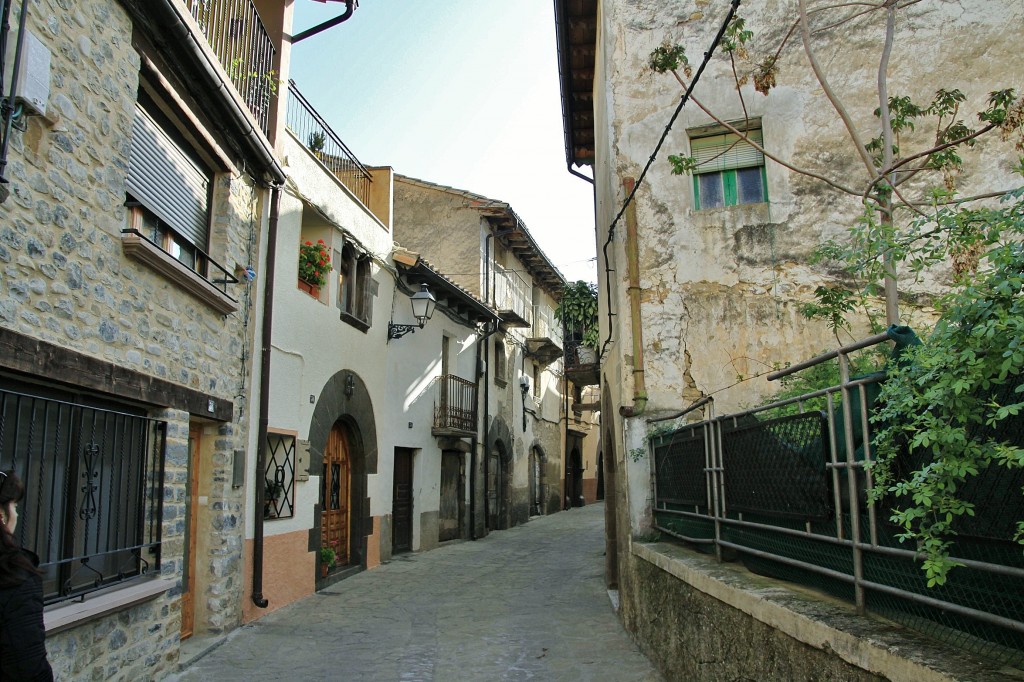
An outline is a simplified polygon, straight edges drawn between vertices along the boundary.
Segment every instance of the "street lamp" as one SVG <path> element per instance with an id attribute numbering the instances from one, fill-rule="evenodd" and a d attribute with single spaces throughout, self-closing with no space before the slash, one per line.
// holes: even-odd
<path id="1" fill-rule="evenodd" d="M 436 299 L 429 289 L 426 283 L 422 283 L 420 290 L 410 297 L 414 317 L 418 320 L 418 325 L 388 323 L 388 340 L 400 338 L 409 333 L 414 333 L 417 328 L 422 329 L 433 314 L 436 304 Z"/>
<path id="2" fill-rule="evenodd" d="M 522 418 L 523 421 L 522 426 L 524 434 L 526 430 L 526 398 L 530 388 L 530 380 L 528 376 L 522 375 L 519 379 L 519 383 L 522 396 L 522 411 L 523 409 Z"/>

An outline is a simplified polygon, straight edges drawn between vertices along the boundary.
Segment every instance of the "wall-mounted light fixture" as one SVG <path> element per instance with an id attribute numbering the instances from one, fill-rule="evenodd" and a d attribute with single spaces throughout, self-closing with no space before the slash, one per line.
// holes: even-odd
<path id="1" fill-rule="evenodd" d="M 423 283 L 420 290 L 410 297 L 414 317 L 418 320 L 418 325 L 388 323 L 388 340 L 400 338 L 409 333 L 413 333 L 418 329 L 422 329 L 431 317 L 436 305 L 436 299 L 429 289 L 427 284 Z"/>
<path id="2" fill-rule="evenodd" d="M 522 397 L 522 427 L 524 434 L 526 430 L 526 397 L 530 390 L 530 377 L 523 375 L 518 379 Z"/>

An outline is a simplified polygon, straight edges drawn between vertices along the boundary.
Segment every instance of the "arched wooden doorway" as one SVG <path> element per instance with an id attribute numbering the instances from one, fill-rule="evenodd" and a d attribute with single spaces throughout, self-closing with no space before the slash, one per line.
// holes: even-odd
<path id="1" fill-rule="evenodd" d="M 490 517 L 488 526 L 492 529 L 504 529 L 508 527 L 508 480 L 509 476 L 507 451 L 503 441 L 498 440 L 489 455 L 488 479 L 488 497 Z"/>
<path id="2" fill-rule="evenodd" d="M 329 434 L 324 452 L 324 456 L 320 495 L 321 523 L 321 534 L 323 545 L 333 547 L 337 555 L 336 562 L 337 566 L 347 566 L 351 561 L 350 545 L 351 509 L 351 470 L 352 466 L 351 447 L 351 435 L 347 427 L 339 421 L 335 423 Z"/>

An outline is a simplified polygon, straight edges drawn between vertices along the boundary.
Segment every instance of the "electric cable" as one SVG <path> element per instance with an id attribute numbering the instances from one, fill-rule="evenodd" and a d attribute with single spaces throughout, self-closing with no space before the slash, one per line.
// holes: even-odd
<path id="1" fill-rule="evenodd" d="M 694 76 L 679 102 L 654 149 L 619 211 L 609 226 L 607 239 L 602 249 L 604 255 L 609 324 L 608 336 L 602 345 L 600 357 L 603 358 L 612 336 L 612 318 L 610 276 L 613 271 L 609 266 L 608 250 L 615 233 L 615 228 L 635 196 L 679 115 L 689 99 L 692 92 L 722 39 L 737 10 L 741 0 L 732 0 L 729 11 L 709 49 L 704 52 L 704 57 Z"/>

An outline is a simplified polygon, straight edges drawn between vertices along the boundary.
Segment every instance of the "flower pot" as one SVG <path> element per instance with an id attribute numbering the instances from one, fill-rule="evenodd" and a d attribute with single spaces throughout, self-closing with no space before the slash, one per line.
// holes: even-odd
<path id="1" fill-rule="evenodd" d="M 579 365 L 585 365 L 596 364 L 597 360 L 597 354 L 594 349 L 584 346 L 578 346 L 576 350 L 577 358 Z"/>
<path id="2" fill-rule="evenodd" d="M 300 279 L 298 282 L 298 288 L 313 297 L 319 299 L 320 293 L 320 287 L 316 285 L 307 282 Z"/>
<path id="3" fill-rule="evenodd" d="M 320 572 L 321 578 L 326 578 L 328 574 L 330 566 L 326 563 L 320 563 Z"/>

